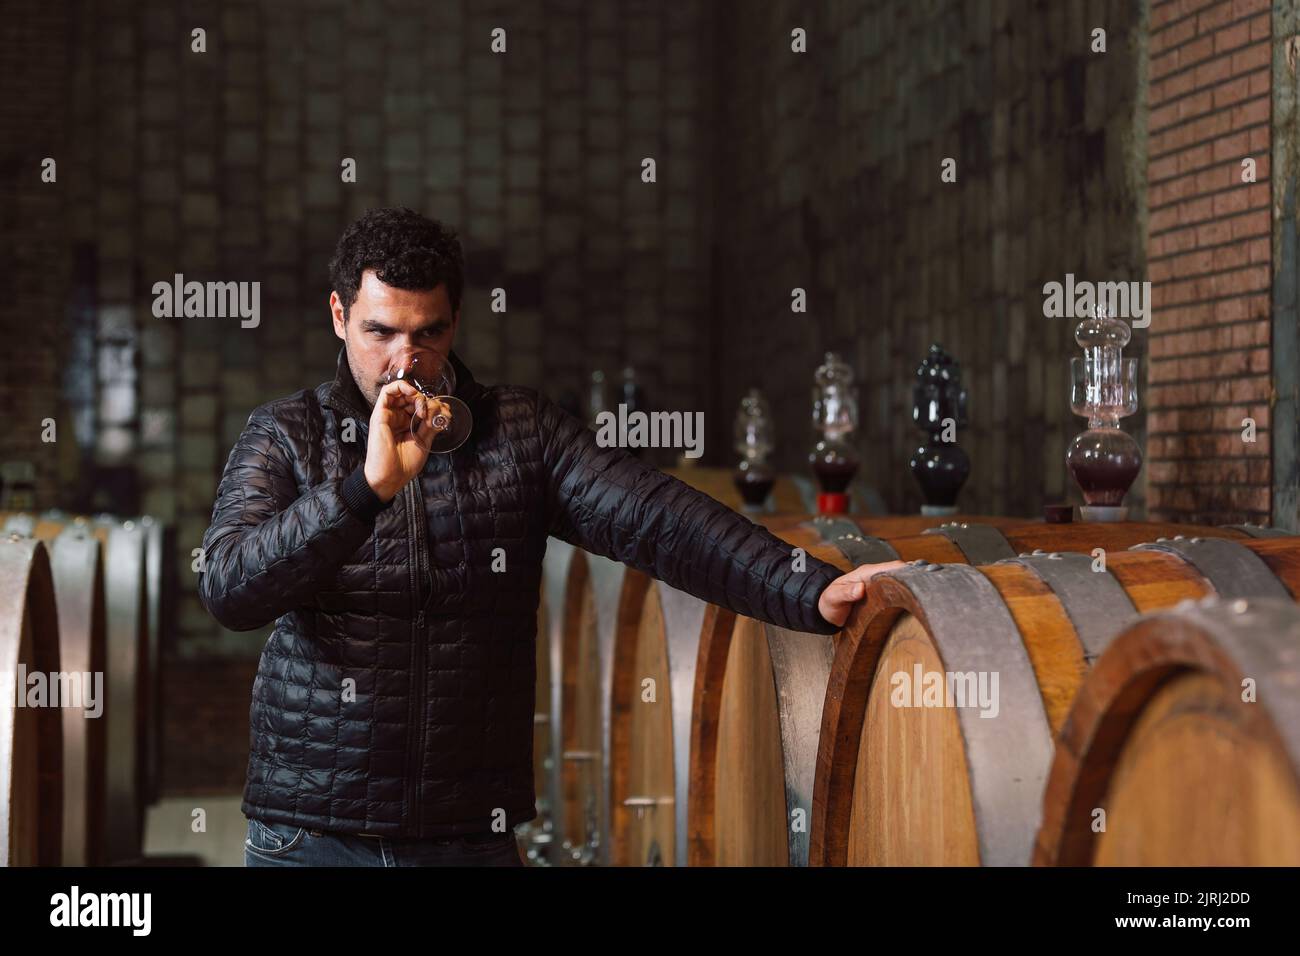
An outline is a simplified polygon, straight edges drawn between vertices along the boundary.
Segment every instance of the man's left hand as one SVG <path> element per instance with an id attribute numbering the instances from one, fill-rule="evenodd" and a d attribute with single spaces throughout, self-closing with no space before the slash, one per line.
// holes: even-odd
<path id="1" fill-rule="evenodd" d="M 907 566 L 905 561 L 891 561 L 885 563 L 862 565 L 838 578 L 825 588 L 820 596 L 818 607 L 819 611 L 826 620 L 838 627 L 842 627 L 848 618 L 854 606 L 865 597 L 867 585 L 874 575 Z"/>

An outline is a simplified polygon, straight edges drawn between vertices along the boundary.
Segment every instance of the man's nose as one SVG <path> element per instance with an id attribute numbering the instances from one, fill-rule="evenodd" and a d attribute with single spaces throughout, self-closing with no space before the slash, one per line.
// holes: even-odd
<path id="1" fill-rule="evenodd" d="M 398 352 L 407 352 L 422 351 L 421 346 L 417 343 L 415 334 L 410 333 L 395 335 L 395 346 Z"/>

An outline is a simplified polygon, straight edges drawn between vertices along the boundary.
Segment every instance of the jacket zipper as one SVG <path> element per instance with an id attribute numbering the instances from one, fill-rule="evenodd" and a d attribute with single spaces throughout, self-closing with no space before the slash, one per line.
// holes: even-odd
<path id="1" fill-rule="evenodd" d="M 425 613 L 420 598 L 420 520 L 416 510 L 415 483 L 421 479 L 407 482 L 407 532 L 412 545 L 411 578 L 411 610 L 416 611 L 411 624 L 411 682 L 408 686 L 411 693 L 407 740 L 407 805 L 410 809 L 414 827 L 411 836 L 420 836 L 420 729 L 424 721 L 424 677 L 421 673 L 420 659 L 423 641 L 419 638 Z"/>
<path id="2" fill-rule="evenodd" d="M 423 773 L 425 707 L 424 703 L 425 673 L 425 604 L 432 595 L 432 579 L 428 556 L 422 493 L 419 488 L 418 474 L 402 491 L 407 494 L 408 536 L 414 547 L 414 559 L 411 563 L 413 607 L 417 612 L 412 627 L 412 680 L 414 692 L 409 710 L 410 741 L 407 764 L 415 772 L 407 774 L 406 799 L 415 820 L 415 835 L 419 835 L 422 828 L 421 784 Z M 368 415 L 350 402 L 331 393 L 325 403 L 356 415 L 363 430 L 363 446 L 368 433 Z M 426 575 L 431 582 L 428 596 L 420 594 Z"/>
<path id="3" fill-rule="evenodd" d="M 412 563 L 413 579 L 413 597 L 417 611 L 412 633 L 412 646 L 413 718 L 410 737 L 413 746 L 407 763 L 412 772 L 407 775 L 407 798 L 415 823 L 414 837 L 422 833 L 421 785 L 423 776 L 425 707 L 424 690 L 427 678 L 425 661 L 424 604 L 426 599 L 422 594 L 423 579 L 426 572 L 426 543 L 422 494 L 418 488 L 419 475 L 407 484 L 410 489 L 408 511 L 411 519 L 415 559 Z"/>

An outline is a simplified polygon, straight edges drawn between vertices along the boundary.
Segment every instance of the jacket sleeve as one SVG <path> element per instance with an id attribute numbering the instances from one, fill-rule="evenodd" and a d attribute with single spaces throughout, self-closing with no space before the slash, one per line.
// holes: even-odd
<path id="1" fill-rule="evenodd" d="M 548 495 L 550 533 L 568 542 L 630 566 L 680 590 L 743 615 L 797 631 L 830 634 L 839 630 L 818 611 L 819 594 L 842 573 L 834 566 L 807 554 L 803 570 L 794 570 L 793 547 L 711 497 L 643 463 L 624 449 L 600 447 L 593 431 L 538 392 L 538 424 Z"/>
<path id="2" fill-rule="evenodd" d="M 202 540 L 204 569 L 199 578 L 199 601 L 218 622 L 230 630 L 245 631 L 265 626 L 297 606 L 307 603 L 372 533 L 376 515 L 393 502 L 383 503 L 366 482 L 361 465 L 345 478 L 328 480 L 299 496 L 289 457 L 273 419 L 264 405 L 254 411 L 229 456 L 218 488 L 211 523 Z"/>

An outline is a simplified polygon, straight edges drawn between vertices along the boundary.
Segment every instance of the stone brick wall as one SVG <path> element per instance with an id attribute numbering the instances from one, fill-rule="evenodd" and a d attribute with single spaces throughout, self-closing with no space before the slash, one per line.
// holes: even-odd
<path id="1" fill-rule="evenodd" d="M 921 499 L 906 463 L 918 437 L 909 418 L 913 371 L 932 341 L 939 341 L 962 363 L 970 394 L 971 426 L 959 436 L 974 470 L 960 501 L 968 512 L 1038 514 L 1045 500 L 1080 500 L 1063 464 L 1068 440 L 1085 425 L 1069 409 L 1068 358 L 1077 353 L 1072 320 L 1043 317 L 1043 285 L 1071 274 L 1092 281 L 1144 279 L 1145 119 L 1142 113 L 1145 30 L 1142 3 L 1075 1 L 852 0 L 834 4 L 767 3 L 760 16 L 738 1 L 720 7 L 716 81 L 719 109 L 717 287 L 723 403 L 730 410 L 750 383 L 763 385 L 772 399 L 784 393 L 778 424 L 784 467 L 802 469 L 811 438 L 807 397 L 813 369 L 826 349 L 839 349 L 862 380 L 864 471 L 894 510 L 915 510 Z M 793 287 L 808 289 L 808 315 L 790 313 Z M 790 30 L 806 28 L 809 53 L 791 53 Z M 957 161 L 957 182 L 940 182 L 940 163 L 949 156 Z M 1106 29 L 1107 52 L 1090 52 L 1092 29 Z M 1145 335 L 1139 332 L 1127 355 L 1145 355 Z M 1128 500 L 1141 510 L 1141 477 Z M 1141 414 L 1125 424 L 1142 439 Z"/>
<path id="2" fill-rule="evenodd" d="M 243 788 L 248 761 L 249 705 L 258 661 L 254 657 L 227 655 L 170 659 L 162 689 L 162 790 L 169 795 L 238 792 Z"/>
<path id="3" fill-rule="evenodd" d="M 1150 331 L 1149 506 L 1156 517 L 1216 523 L 1245 520 L 1269 524 L 1271 480 L 1270 354 L 1272 225 L 1270 206 L 1271 11 L 1268 0 L 1157 0 L 1151 8 L 1149 181 L 1150 233 L 1148 252 L 1158 319 Z M 1255 441 L 1243 440 L 1243 421 L 1255 422 Z M 1249 183 L 1243 160 L 1255 161 L 1254 181 Z"/>
<path id="4" fill-rule="evenodd" d="M 71 134 L 69 115 L 71 68 L 65 36 L 74 26 L 64 5 L 26 1 L 0 17 L 0 50 L 4 50 L 4 96 L 0 98 L 0 261 L 5 262 L 0 328 L 6 343 L 0 369 L 0 463 L 6 474 L 19 467 L 34 472 L 34 489 L 25 477 L 18 491 L 25 497 L 33 492 L 39 505 L 52 504 L 65 476 L 59 472 L 74 469 L 77 447 L 67 405 L 62 401 L 59 384 L 74 255 L 66 240 L 68 207 L 65 193 L 73 172 L 65 158 Z M 56 183 L 42 182 L 42 163 L 48 157 L 58 160 Z M 55 443 L 43 442 L 43 419 L 56 419 Z"/>
<path id="5" fill-rule="evenodd" d="M 74 214 L 72 241 L 90 246 L 94 265 L 92 321 L 97 322 L 103 371 L 96 422 L 96 466 L 105 471 L 127 462 L 139 483 L 103 486 L 94 507 L 156 514 L 178 525 L 179 633 L 169 645 L 186 654 L 254 652 L 263 636 L 219 632 L 195 599 L 189 552 L 202 539 L 225 458 L 254 405 L 332 377 L 340 343 L 330 328 L 326 264 L 342 227 L 369 206 L 406 204 L 455 225 L 467 250 L 468 279 L 457 346 L 481 381 L 511 381 L 584 396 L 590 370 L 602 367 L 611 379 L 630 362 L 656 407 L 699 410 L 705 402 L 709 128 L 706 89 L 707 6 L 628 0 L 594 5 L 578 1 L 345 3 L 340 0 L 96 3 L 71 3 L 77 127 L 64 169 Z M 239 319 L 157 319 L 151 313 L 153 283 L 177 274 L 199 281 L 261 281 L 262 320 L 257 328 L 240 328 Z M 508 312 L 490 312 L 489 297 L 495 287 L 506 289 Z M 356 159 L 357 183 L 340 182 L 341 158 Z M 641 158 L 656 158 L 657 183 L 641 182 Z M 191 51 L 191 29 L 205 29 L 207 53 Z M 491 52 L 492 30 L 506 29 L 506 53 Z"/>
<path id="6" fill-rule="evenodd" d="M 196 602 L 189 552 L 202 538 L 224 460 L 254 405 L 331 378 L 339 345 L 329 323 L 327 261 L 342 227 L 369 206 L 407 204 L 455 226 L 465 246 L 469 271 L 458 348 L 481 380 L 514 382 L 585 397 L 589 372 L 602 367 L 612 381 L 630 363 L 655 407 L 688 410 L 707 407 L 711 105 L 707 68 L 712 32 L 709 4 L 565 0 L 393 0 L 363 4 L 332 0 L 138 0 L 132 3 L 16 1 L 0 23 L 7 81 L 0 111 L 0 236 L 14 286 L 0 312 L 10 349 L 0 381 L 0 404 L 13 427 L 0 430 L 0 460 L 34 463 L 36 506 L 154 514 L 177 525 L 178 629 L 166 635 L 170 788 L 227 784 L 242 774 L 243 737 L 204 741 L 202 758 L 184 756 L 199 727 L 242 727 L 248 701 L 247 656 L 257 654 L 266 634 L 222 632 Z M 157 319 L 151 314 L 152 284 L 179 274 L 201 281 L 261 281 L 262 319 L 258 328 L 240 329 L 238 319 Z M 176 705 L 213 659 L 232 655 L 233 682 L 189 708 Z M 39 160 L 58 159 L 58 185 L 39 183 Z M 59 442 L 42 444 L 38 423 L 48 415 L 58 421 Z M 496 286 L 507 290 L 508 312 L 491 313 L 488 296 Z M 340 182 L 340 161 L 357 161 L 357 183 Z M 191 29 L 205 29 L 207 53 L 191 51 Z M 506 29 L 506 54 L 491 52 L 492 30 Z M 645 156 L 657 160 L 656 183 L 640 179 Z M 73 368 L 72 387 L 61 386 L 62 368 Z"/>

